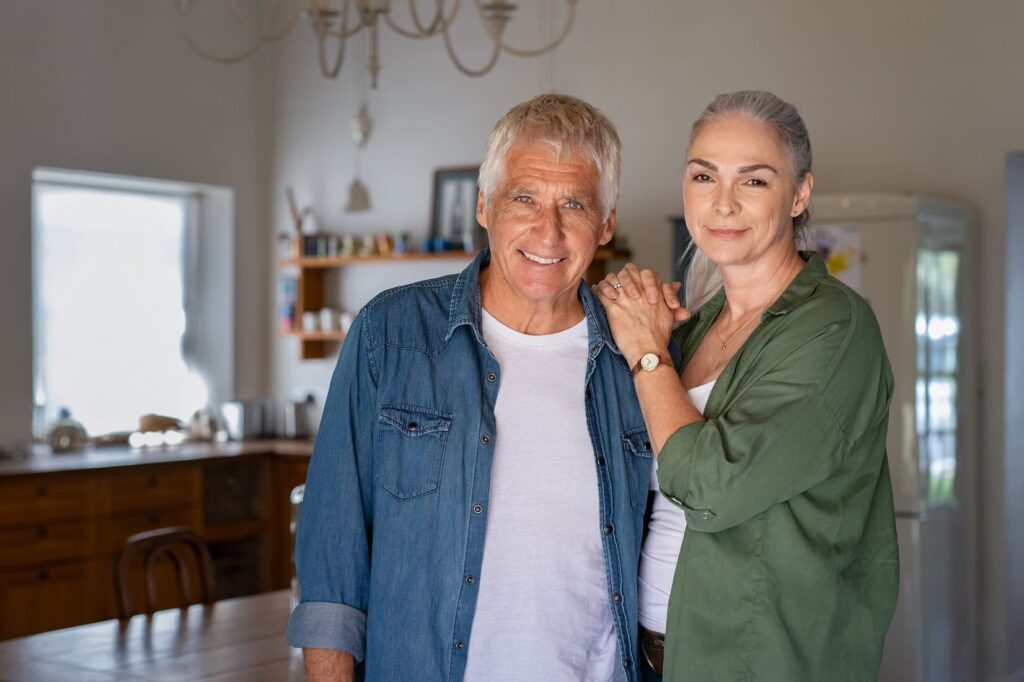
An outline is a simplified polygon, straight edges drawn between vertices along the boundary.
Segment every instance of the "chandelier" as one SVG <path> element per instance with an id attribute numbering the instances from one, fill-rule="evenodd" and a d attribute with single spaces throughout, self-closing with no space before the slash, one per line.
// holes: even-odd
<path id="1" fill-rule="evenodd" d="M 234 54 L 218 54 L 201 47 L 192 32 L 190 13 L 194 0 L 178 0 L 177 5 L 181 30 L 185 41 L 194 52 L 211 61 L 227 64 L 239 62 L 253 55 L 263 44 L 277 41 L 289 34 L 301 15 L 308 19 L 318 46 L 319 68 L 324 77 L 335 79 L 341 71 L 348 39 L 365 29 L 369 32 L 370 49 L 367 67 L 371 77 L 371 87 L 376 88 L 380 68 L 379 47 L 379 27 L 382 22 L 398 34 L 410 38 L 427 38 L 441 34 L 448 55 L 458 70 L 468 76 L 481 76 L 491 71 L 503 51 L 522 57 L 537 56 L 551 51 L 563 41 L 570 31 L 575 15 L 577 0 L 563 0 L 567 6 L 567 16 L 562 30 L 548 45 L 534 49 L 520 49 L 506 44 L 503 34 L 517 7 L 507 0 L 473 0 L 481 22 L 492 43 L 491 57 L 479 68 L 468 67 L 456 54 L 450 34 L 450 28 L 459 12 L 461 0 L 434 0 L 432 16 L 423 16 L 415 0 L 408 0 L 410 26 L 404 26 L 391 15 L 391 0 L 269 0 L 269 8 L 264 11 L 262 20 L 255 22 L 241 10 L 239 0 L 224 0 L 237 23 L 248 37 L 251 44 Z"/>

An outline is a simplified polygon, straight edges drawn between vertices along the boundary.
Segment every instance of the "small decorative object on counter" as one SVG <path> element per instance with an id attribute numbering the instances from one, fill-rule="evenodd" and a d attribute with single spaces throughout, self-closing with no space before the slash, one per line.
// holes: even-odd
<path id="1" fill-rule="evenodd" d="M 412 248 L 412 238 L 409 232 L 402 232 L 399 236 L 394 245 L 394 254 L 402 254 L 410 252 Z"/>
<path id="2" fill-rule="evenodd" d="M 356 238 L 352 235 L 346 234 L 341 237 L 340 248 L 340 255 L 345 256 L 351 256 L 355 254 L 357 250 Z"/>
<path id="3" fill-rule="evenodd" d="M 302 330 L 305 332 L 315 332 L 319 331 L 319 325 L 320 319 L 318 313 L 313 311 L 304 311 L 302 318 Z"/>
<path id="4" fill-rule="evenodd" d="M 54 453 L 70 452 L 83 449 L 88 443 L 88 435 L 82 424 L 72 418 L 71 412 L 66 406 L 59 409 L 58 418 L 54 423 L 47 436 L 47 441 Z"/>
<path id="5" fill-rule="evenodd" d="M 374 238 L 378 254 L 383 255 L 391 255 L 394 251 L 394 237 L 390 234 L 383 233 L 375 235 Z"/>

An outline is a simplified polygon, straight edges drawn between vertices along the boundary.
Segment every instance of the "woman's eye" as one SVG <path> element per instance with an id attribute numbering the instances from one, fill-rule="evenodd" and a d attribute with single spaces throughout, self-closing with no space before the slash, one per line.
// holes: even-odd
<path id="1" fill-rule="evenodd" d="M 710 182 L 711 178 L 708 174 L 704 173 L 699 173 L 694 175 L 692 179 L 696 182 Z"/>
<path id="2" fill-rule="evenodd" d="M 748 186 L 759 187 L 766 187 L 768 183 L 758 178 L 750 178 L 747 182 Z"/>

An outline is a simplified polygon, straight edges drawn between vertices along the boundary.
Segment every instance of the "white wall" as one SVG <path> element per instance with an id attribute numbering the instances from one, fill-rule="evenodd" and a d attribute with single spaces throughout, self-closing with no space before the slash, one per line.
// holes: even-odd
<path id="1" fill-rule="evenodd" d="M 0 315 L 5 330 L 0 335 L 0 447 L 28 440 L 31 422 L 31 171 L 38 166 L 85 170 L 225 186 L 234 189 L 237 248 L 235 255 L 235 373 L 239 395 L 258 395 L 267 390 L 265 367 L 269 287 L 266 278 L 266 210 L 268 101 L 261 90 L 261 63 L 255 60 L 236 67 L 216 67 L 189 54 L 178 33 L 174 3 L 125 0 L 0 0 L 0 204 L 3 220 L 0 236 Z"/>
<path id="2" fill-rule="evenodd" d="M 493 73 L 482 79 L 465 79 L 448 64 L 440 41 L 412 41 L 383 33 L 381 88 L 368 97 L 377 128 L 364 154 L 364 176 L 375 199 L 375 211 L 357 218 L 343 215 L 344 190 L 352 176 L 352 145 L 346 127 L 361 98 L 363 43 L 351 51 L 341 79 L 331 83 L 317 75 L 311 37 L 304 30 L 292 35 L 276 53 L 272 190 L 274 228 L 287 226 L 282 189 L 287 182 L 318 210 L 326 227 L 354 231 L 426 230 L 432 168 L 479 161 L 489 127 L 513 104 L 549 87 L 580 96 L 600 106 L 618 124 L 625 151 L 618 225 L 634 246 L 637 261 L 670 273 L 671 235 L 664 216 L 679 213 L 682 151 L 689 123 L 716 93 L 743 88 L 770 88 L 799 106 L 812 132 L 817 190 L 909 190 L 969 201 L 982 219 L 976 236 L 980 261 L 977 308 L 981 326 L 982 441 L 980 445 L 981 630 L 978 647 L 988 680 L 1002 679 L 1024 668 L 1023 632 L 1009 629 L 1008 613 L 1024 610 L 1024 604 L 1005 604 L 1009 575 L 1024 568 L 1008 564 L 1007 546 L 1022 547 L 1022 532 L 1004 518 L 1005 495 L 1024 495 L 1023 482 L 1004 484 L 1002 423 L 1003 357 L 1004 171 L 1007 152 L 1024 147 L 1023 5 L 993 0 L 971 3 L 944 0 L 866 0 L 856 3 L 815 3 L 804 0 L 648 1 L 583 0 L 574 33 L 552 57 L 528 60 L 505 57 Z M 293 340 L 273 341 L 274 390 L 281 396 L 306 388 L 326 390 L 331 362 L 299 363 Z M 353 308 L 363 305 L 373 291 L 429 273 L 363 266 L 358 282 L 341 281 L 340 301 Z M 527 12 L 514 34 L 531 43 L 551 33 L 545 11 Z"/>

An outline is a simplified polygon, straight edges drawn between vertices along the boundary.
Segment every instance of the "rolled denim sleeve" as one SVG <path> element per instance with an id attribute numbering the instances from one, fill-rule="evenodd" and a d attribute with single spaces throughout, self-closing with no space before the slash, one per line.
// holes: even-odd
<path id="1" fill-rule="evenodd" d="M 302 648 L 326 648 L 351 653 L 358 662 L 364 658 L 369 579 L 373 499 L 373 442 L 376 418 L 376 379 L 370 353 L 368 311 L 364 309 L 352 325 L 333 374 L 307 477 L 295 547 L 296 569 L 301 591 L 301 602 L 291 614 L 286 635 L 289 645 Z"/>

